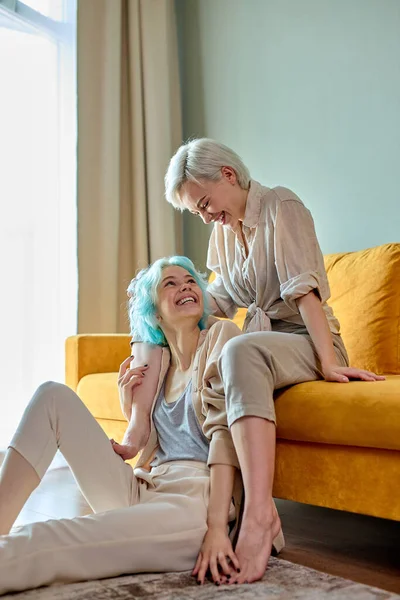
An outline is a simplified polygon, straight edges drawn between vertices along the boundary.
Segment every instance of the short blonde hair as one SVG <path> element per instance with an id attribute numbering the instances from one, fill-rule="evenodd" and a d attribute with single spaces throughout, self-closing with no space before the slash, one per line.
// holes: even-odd
<path id="1" fill-rule="evenodd" d="M 197 138 L 190 141 L 180 147 L 170 161 L 165 177 L 165 199 L 176 208 L 182 211 L 184 207 L 179 194 L 181 188 L 186 181 L 193 181 L 197 183 L 202 179 L 217 181 L 222 177 L 221 168 L 225 166 L 230 167 L 235 171 L 239 185 L 243 189 L 249 189 L 250 173 L 240 157 L 228 147 L 214 140 L 206 138 Z"/>

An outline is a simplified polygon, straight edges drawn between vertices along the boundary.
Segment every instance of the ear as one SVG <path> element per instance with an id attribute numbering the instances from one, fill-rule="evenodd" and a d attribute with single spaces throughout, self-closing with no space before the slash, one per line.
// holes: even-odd
<path id="1" fill-rule="evenodd" d="M 232 167 L 226 166 L 225 166 L 221 168 L 221 172 L 222 176 L 223 177 L 230 183 L 234 186 L 237 182 L 237 176 L 235 171 Z"/>

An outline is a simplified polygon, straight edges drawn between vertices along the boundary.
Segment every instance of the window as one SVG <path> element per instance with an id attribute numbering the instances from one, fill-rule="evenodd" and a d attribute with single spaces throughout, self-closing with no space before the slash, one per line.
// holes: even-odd
<path id="1" fill-rule="evenodd" d="M 77 320 L 76 211 L 76 153 L 75 0 L 0 0 L 0 283 L 1 346 L 0 358 L 0 449 L 6 447 L 34 390 L 41 382 L 51 379 L 64 381 L 64 342 L 66 337 L 75 333 Z"/>

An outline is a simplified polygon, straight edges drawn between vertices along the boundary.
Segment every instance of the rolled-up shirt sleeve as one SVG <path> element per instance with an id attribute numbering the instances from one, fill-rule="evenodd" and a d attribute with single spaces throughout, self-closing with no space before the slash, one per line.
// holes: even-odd
<path id="1" fill-rule="evenodd" d="M 238 309 L 234 301 L 225 287 L 221 273 L 220 263 L 218 251 L 216 243 L 215 230 L 213 230 L 209 242 L 207 260 L 207 268 L 213 272 L 216 278 L 208 285 L 207 290 L 214 300 L 222 314 L 231 319 L 234 317 Z"/>
<path id="2" fill-rule="evenodd" d="M 305 206 L 299 201 L 294 199 L 281 202 L 277 214 L 275 226 L 275 263 L 280 284 L 280 294 L 285 304 L 295 312 L 298 312 L 296 300 L 313 290 L 324 303 L 329 297 L 329 289 L 321 250 L 316 236 L 314 224 L 311 214 Z"/>

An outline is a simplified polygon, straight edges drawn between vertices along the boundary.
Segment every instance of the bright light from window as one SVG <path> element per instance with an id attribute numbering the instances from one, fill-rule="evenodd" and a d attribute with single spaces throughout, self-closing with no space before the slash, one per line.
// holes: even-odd
<path id="1" fill-rule="evenodd" d="M 51 379 L 64 381 L 64 339 L 76 332 L 76 301 L 77 279 L 76 269 L 75 122 L 74 81 L 69 70 L 71 64 L 59 42 L 41 34 L 13 28 L 0 27 L 0 78 L 2 92 L 0 96 L 0 313 L 1 317 L 0 368 L 0 449 L 7 445 L 34 390 L 41 382 Z M 31 1 L 30 5 L 62 4 L 53 0 L 38 2 Z"/>
<path id="2" fill-rule="evenodd" d="M 46 16 L 54 20 L 62 21 L 64 17 L 63 12 L 63 0 L 23 0 L 23 3 L 28 6 Z"/>

